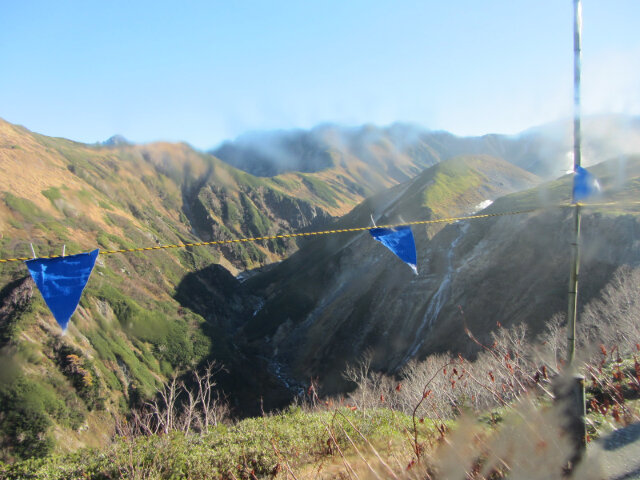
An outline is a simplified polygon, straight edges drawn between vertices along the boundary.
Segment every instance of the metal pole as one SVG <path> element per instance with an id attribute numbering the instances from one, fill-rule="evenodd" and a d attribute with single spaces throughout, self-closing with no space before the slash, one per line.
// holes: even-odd
<path id="1" fill-rule="evenodd" d="M 568 297 L 567 337 L 568 341 L 567 370 L 572 371 L 574 367 L 578 289 L 580 254 L 581 207 L 577 201 L 574 207 L 574 239 L 571 245 L 572 249 Z M 584 380 L 582 376 L 574 374 L 569 388 L 566 408 L 569 413 L 568 427 L 574 444 L 574 453 L 570 461 L 571 470 L 580 459 L 586 447 L 585 403 Z M 581 33 L 582 21 L 581 0 L 574 0 L 574 174 L 581 165 L 581 119 L 580 96 L 581 64 Z"/>
<path id="2" fill-rule="evenodd" d="M 568 296 L 568 306 L 567 337 L 568 341 L 567 364 L 567 368 L 572 368 L 575 356 L 576 320 L 577 316 L 578 283 L 580 256 L 580 250 L 579 246 L 581 225 L 581 209 L 580 205 L 575 205 L 574 210 L 574 240 L 571 244 L 571 251 L 572 249 Z"/>
<path id="3" fill-rule="evenodd" d="M 579 205 L 575 205 L 574 212 L 574 240 L 572 247 L 570 278 L 569 284 L 567 333 L 568 345 L 568 367 L 572 366 L 575 355 L 575 338 L 578 290 L 579 260 L 579 248 L 581 217 L 581 209 Z M 574 0 L 574 173 L 581 164 L 581 120 L 580 97 L 581 63 L 581 29 L 582 23 L 581 0 Z"/>
<path id="4" fill-rule="evenodd" d="M 581 84 L 581 43 L 582 21 L 582 13 L 581 0 L 574 0 L 574 169 L 581 165 L 581 102 L 580 98 Z"/>

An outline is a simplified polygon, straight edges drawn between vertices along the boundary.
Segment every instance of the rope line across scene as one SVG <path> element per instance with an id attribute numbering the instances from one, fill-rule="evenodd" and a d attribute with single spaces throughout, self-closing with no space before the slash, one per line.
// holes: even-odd
<path id="1" fill-rule="evenodd" d="M 139 247 L 100 251 L 99 255 L 108 255 L 120 253 L 128 253 L 191 247 L 219 245 L 247 242 L 254 242 L 287 238 L 315 236 L 371 230 L 371 226 L 359 227 L 311 232 L 301 232 L 268 236 L 243 238 L 224 240 L 162 245 L 150 247 Z M 525 214 L 548 208 L 550 207 L 538 207 L 524 210 L 446 218 L 416 221 L 376 226 L 376 228 L 396 228 L 402 226 L 421 225 L 443 223 L 453 223 L 458 221 L 482 219 L 493 217 Z M 628 204 L 640 204 L 640 202 L 617 202 L 586 204 L 579 203 L 575 204 L 565 204 L 555 205 L 559 207 L 591 206 L 595 207 Z M 19 257 L 13 258 L 0 259 L 0 263 L 16 262 L 29 260 L 34 257 Z M 53 259 L 62 257 L 62 255 L 50 255 L 37 258 Z"/>

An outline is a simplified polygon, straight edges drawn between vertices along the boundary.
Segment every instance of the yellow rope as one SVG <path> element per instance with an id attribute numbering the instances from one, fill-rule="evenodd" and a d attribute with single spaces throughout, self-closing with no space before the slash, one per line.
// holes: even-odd
<path id="1" fill-rule="evenodd" d="M 100 255 L 107 255 L 119 253 L 126 253 L 189 247 L 205 246 L 229 244 L 247 242 L 253 242 L 286 238 L 303 237 L 364 231 L 369 230 L 374 227 L 361 227 L 310 232 L 304 232 L 258 237 L 254 237 L 215 241 L 175 244 L 112 250 L 107 250 L 99 251 Z M 476 215 L 427 220 L 409 222 L 394 224 L 377 226 L 374 228 L 394 228 L 402 226 L 418 225 L 442 223 L 452 223 L 457 221 L 470 220 L 501 216 L 516 215 L 534 212 L 541 208 L 534 208 L 526 210 Z M 21 257 L 15 258 L 0 259 L 0 263 L 23 261 L 32 259 L 32 257 Z M 37 257 L 47 259 L 59 258 L 63 255 L 51 255 L 47 256 Z"/>
<path id="2" fill-rule="evenodd" d="M 612 202 L 594 203 L 576 203 L 582 207 L 593 207 L 616 206 L 640 205 L 640 201 L 610 201 Z M 570 205 L 573 206 L 575 205 Z"/>
<path id="3" fill-rule="evenodd" d="M 126 253 L 189 247 L 219 245 L 280 239 L 285 238 L 304 237 L 343 233 L 365 231 L 374 227 L 361 227 L 310 232 L 295 233 L 258 237 L 254 237 L 224 240 L 165 245 L 150 247 L 143 247 L 124 249 L 99 251 L 100 255 L 107 255 L 119 253 Z M 524 214 L 551 207 L 573 207 L 577 206 L 586 207 L 596 207 L 618 205 L 640 205 L 640 201 L 616 201 L 618 202 L 596 203 L 583 203 L 551 205 L 547 207 L 540 207 L 517 211 L 466 216 L 427 220 L 409 222 L 387 225 L 380 225 L 375 228 L 393 228 L 404 226 L 445 223 L 451 223 L 459 221 L 480 219 L 494 217 Z M 15 258 L 0 259 L 0 263 L 23 261 L 32 259 L 32 257 L 21 257 Z M 51 259 L 60 257 L 63 255 L 52 255 L 48 256 L 37 257 L 39 258 Z"/>

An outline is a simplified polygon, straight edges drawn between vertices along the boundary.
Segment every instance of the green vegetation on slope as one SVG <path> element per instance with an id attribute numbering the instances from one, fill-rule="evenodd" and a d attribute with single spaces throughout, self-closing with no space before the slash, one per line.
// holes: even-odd
<path id="1" fill-rule="evenodd" d="M 49 478 L 50 480 L 72 478 L 102 479 L 143 475 L 147 478 L 188 478 L 192 480 L 218 478 L 268 478 L 285 469 L 285 461 L 293 469 L 339 454 L 334 439 L 339 449 L 351 456 L 355 454 L 353 442 L 358 449 L 368 449 L 360 434 L 386 451 L 406 442 L 405 434 L 412 427 L 411 417 L 385 409 L 369 410 L 366 415 L 344 408 L 336 411 L 306 412 L 297 407 L 283 413 L 261 418 L 246 419 L 233 426 L 220 425 L 204 436 L 176 433 L 166 436 L 139 437 L 134 439 L 120 437 L 113 447 L 105 451 L 83 450 L 69 455 L 49 457 L 0 467 L 0 475 L 7 479 Z M 421 435 L 428 435 L 435 429 L 424 424 L 419 426 Z"/>
<path id="2" fill-rule="evenodd" d="M 1 383 L 3 399 L 11 397 L 16 401 L 0 401 L 0 434 L 5 441 L 0 449 L 0 459 L 13 460 L 94 444 L 113 424 L 96 422 L 99 413 L 125 414 L 130 407 L 152 397 L 166 379 L 212 358 L 236 356 L 229 341 L 233 318 L 229 308 L 204 309 L 207 319 L 183 306 L 175 295 L 186 275 L 220 262 L 235 272 L 279 260 L 297 248 L 293 240 L 260 244 L 236 244 L 221 249 L 204 247 L 122 255 L 100 256 L 67 335 L 60 337 L 58 328 L 23 266 L 18 263 L 4 264 L 0 270 L 0 366 L 15 371 L 15 377 Z M 31 257 L 30 242 L 39 256 L 60 254 L 64 244 L 68 255 L 95 248 L 114 249 L 191 242 L 210 239 L 270 235 L 326 221 L 328 212 L 313 205 L 317 196 L 302 187 L 297 194 L 274 181 L 257 178 L 183 145 L 159 144 L 108 148 L 38 135 L 0 120 L 0 135 L 9 135 L 18 148 L 11 149 L 2 160 L 16 172 L 9 187 L 0 187 L 0 258 Z M 62 403 L 75 412 L 74 421 L 59 407 Z M 44 400 L 36 403 L 24 400 L 34 392 Z M 55 441 L 62 433 L 71 439 L 67 444 Z"/>
<path id="3" fill-rule="evenodd" d="M 444 162 L 434 167 L 435 173 L 433 180 L 433 184 L 424 189 L 423 200 L 422 205 L 431 208 L 434 212 L 445 213 L 451 210 L 452 206 L 460 203 L 460 199 L 487 181 L 478 171 L 470 168 L 470 162 L 459 159 L 453 161 Z"/>

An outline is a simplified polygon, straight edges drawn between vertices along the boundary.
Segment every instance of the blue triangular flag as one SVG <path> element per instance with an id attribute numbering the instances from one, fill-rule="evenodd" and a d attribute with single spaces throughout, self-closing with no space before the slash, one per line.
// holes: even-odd
<path id="1" fill-rule="evenodd" d="M 369 230 L 374 239 L 380 242 L 384 245 L 403 261 L 409 265 L 417 276 L 417 259 L 414 238 L 410 226 L 402 226 L 391 229 L 389 228 L 373 228 Z"/>
<path id="2" fill-rule="evenodd" d="M 587 198 L 600 191 L 600 186 L 595 176 L 594 176 L 584 168 L 580 166 L 577 166 L 574 173 L 573 190 L 573 203 L 579 202 Z"/>
<path id="3" fill-rule="evenodd" d="M 83 290 L 90 276 L 99 252 L 99 248 L 91 252 L 55 258 L 32 259 L 25 262 L 31 275 L 51 312 L 63 330 L 66 330 L 70 318 L 76 309 Z"/>

